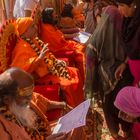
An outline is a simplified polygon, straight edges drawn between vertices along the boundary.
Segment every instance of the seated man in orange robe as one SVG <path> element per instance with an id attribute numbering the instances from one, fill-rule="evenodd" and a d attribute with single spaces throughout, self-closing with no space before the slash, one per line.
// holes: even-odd
<path id="1" fill-rule="evenodd" d="M 65 39 L 73 39 L 78 34 L 80 30 L 79 27 L 77 27 L 75 19 L 73 17 L 72 12 L 73 6 L 70 4 L 65 4 L 63 10 L 61 14 L 61 17 L 58 24 L 59 28 L 64 35 L 65 37 Z"/>
<path id="2" fill-rule="evenodd" d="M 74 18 L 72 13 L 73 7 L 71 4 L 65 4 L 61 14 L 60 23 L 60 27 L 65 28 L 72 28 L 76 27 L 76 22 Z"/>
<path id="3" fill-rule="evenodd" d="M 77 105 L 83 101 L 84 99 L 83 91 L 83 87 L 79 72 L 76 68 L 71 67 L 67 67 L 65 62 L 59 60 L 55 58 L 55 56 L 51 53 L 50 52 L 46 44 L 40 40 L 36 37 L 35 38 L 37 31 L 37 27 L 34 23 L 32 18 L 21 18 L 17 20 L 18 31 L 19 31 L 20 36 L 14 49 L 12 53 L 12 61 L 11 66 L 14 67 L 19 67 L 32 74 L 35 79 L 36 83 L 37 84 L 41 85 L 41 84 L 45 85 L 52 84 L 56 84 L 60 85 L 60 87 L 63 93 L 65 99 L 68 104 L 73 107 Z"/>
<path id="4" fill-rule="evenodd" d="M 79 70 L 83 81 L 84 83 L 84 77 L 85 73 L 84 68 L 84 51 L 85 47 L 84 46 L 80 44 L 70 40 L 70 41 L 65 40 L 63 33 L 55 26 L 57 21 L 56 16 L 56 15 L 53 8 L 47 8 L 42 11 L 42 15 L 41 32 L 41 37 L 44 42 L 48 42 L 49 44 L 48 46 L 51 51 L 56 53 L 59 52 L 63 51 L 64 52 L 72 50 L 72 52 L 73 50 L 75 55 L 73 59 L 74 59 L 75 67 L 77 67 Z"/>
<path id="5" fill-rule="evenodd" d="M 5 72 L 0 75 L 0 129 L 0 140 L 54 140 L 76 140 L 80 139 L 82 140 L 86 140 L 86 134 L 84 128 L 84 127 L 79 128 L 75 129 L 71 132 L 68 134 L 63 133 L 53 134 L 51 129 L 55 126 L 55 123 L 48 122 L 46 115 L 45 117 L 45 112 L 50 109 L 59 108 L 63 108 L 64 104 L 61 102 L 56 102 L 48 100 L 40 95 L 36 93 L 33 93 L 34 84 L 32 76 L 26 72 L 20 69 L 16 68 L 12 68 L 5 71 Z M 44 106 L 40 106 L 42 102 Z"/>

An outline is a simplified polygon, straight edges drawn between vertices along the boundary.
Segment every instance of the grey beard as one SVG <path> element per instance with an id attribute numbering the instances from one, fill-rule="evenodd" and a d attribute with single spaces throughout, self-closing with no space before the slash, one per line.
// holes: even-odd
<path id="1" fill-rule="evenodd" d="M 9 106 L 10 111 L 15 115 L 17 120 L 20 121 L 21 124 L 25 127 L 31 128 L 35 128 L 35 126 L 36 128 L 35 123 L 37 119 L 37 116 L 35 112 L 31 109 L 30 108 L 29 104 L 28 106 L 21 106 L 17 105 L 15 101 Z"/>

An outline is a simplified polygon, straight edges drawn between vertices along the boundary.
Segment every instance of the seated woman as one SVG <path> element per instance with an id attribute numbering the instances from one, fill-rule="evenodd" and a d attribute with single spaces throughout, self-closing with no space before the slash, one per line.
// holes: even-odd
<path id="1" fill-rule="evenodd" d="M 132 123 L 133 123 L 132 133 L 133 139 L 134 140 L 140 140 L 140 99 L 139 101 L 140 97 L 140 89 L 136 87 L 135 87 L 127 86 L 129 87 L 124 87 L 124 88 L 120 90 L 115 100 L 114 104 L 120 111 L 118 117 L 124 120 L 125 121 Z M 131 136 L 127 137 L 130 138 L 130 137 Z"/>
<path id="2" fill-rule="evenodd" d="M 41 32 L 41 38 L 44 42 L 49 44 L 48 47 L 53 53 L 57 53 L 62 51 L 65 52 L 69 51 L 73 51 L 74 53 L 73 61 L 76 68 L 77 67 L 79 70 L 82 78 L 82 82 L 84 82 L 84 74 L 85 76 L 84 67 L 84 52 L 85 46 L 81 45 L 82 44 L 77 43 L 74 41 L 69 40 L 65 40 L 64 34 L 56 27 L 56 24 L 58 20 L 55 13 L 53 8 L 47 8 L 42 11 L 42 15 Z"/>
<path id="3" fill-rule="evenodd" d="M 76 68 L 66 66 L 65 62 L 59 60 L 55 58 L 55 57 L 49 50 L 46 44 L 40 40 L 36 37 L 38 29 L 36 25 L 34 25 L 32 18 L 19 18 L 18 20 L 17 18 L 17 23 L 19 34 L 20 35 L 15 48 L 14 48 L 12 56 L 12 61 L 11 66 L 17 67 L 21 68 L 30 73 L 34 76 L 37 85 L 38 84 L 45 84 L 43 85 L 50 84 L 56 84 L 60 85 L 61 89 L 64 94 L 64 98 L 66 98 L 67 103 L 73 107 L 77 105 L 83 101 L 83 95 L 82 82 L 80 77 L 79 72 Z"/>

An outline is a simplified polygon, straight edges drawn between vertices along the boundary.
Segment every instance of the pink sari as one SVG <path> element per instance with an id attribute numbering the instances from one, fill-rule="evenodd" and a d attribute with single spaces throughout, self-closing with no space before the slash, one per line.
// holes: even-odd
<path id="1" fill-rule="evenodd" d="M 134 123 L 132 130 L 132 135 L 133 133 L 134 140 L 140 140 L 140 123 Z"/>
<path id="2" fill-rule="evenodd" d="M 137 86 L 138 82 L 139 84 L 140 78 L 140 60 L 133 60 L 129 59 L 128 62 L 130 69 L 131 72 L 134 78 L 133 85 L 136 86 Z"/>

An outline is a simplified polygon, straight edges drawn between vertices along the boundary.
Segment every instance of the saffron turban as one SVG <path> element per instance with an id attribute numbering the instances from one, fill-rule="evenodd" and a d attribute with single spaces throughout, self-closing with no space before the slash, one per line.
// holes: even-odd
<path id="1" fill-rule="evenodd" d="M 30 17 L 26 17 L 22 18 L 18 18 L 16 21 L 19 34 L 20 35 L 22 35 L 30 26 L 33 22 L 33 19 Z"/>

